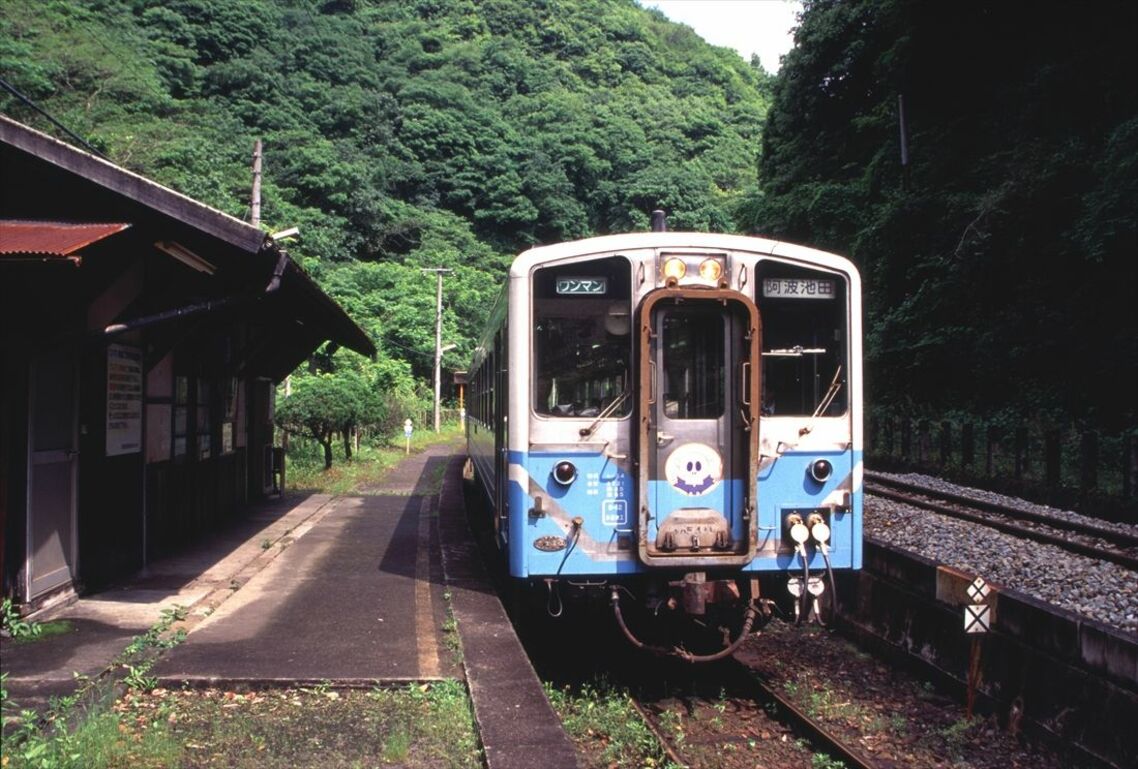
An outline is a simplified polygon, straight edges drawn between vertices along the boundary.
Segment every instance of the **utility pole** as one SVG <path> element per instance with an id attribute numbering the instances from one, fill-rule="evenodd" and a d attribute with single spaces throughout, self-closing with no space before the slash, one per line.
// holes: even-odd
<path id="1" fill-rule="evenodd" d="M 435 272 L 437 280 L 436 323 L 434 371 L 434 405 L 433 409 L 434 429 L 436 433 L 440 432 L 440 393 L 441 359 L 443 351 L 441 338 L 442 330 L 442 297 L 443 275 L 452 272 L 452 269 L 440 268 L 420 268 L 424 272 Z"/>
<path id="2" fill-rule="evenodd" d="M 262 141 L 259 137 L 255 142 L 253 162 L 253 186 L 251 206 L 251 224 L 255 227 L 259 227 L 261 220 L 261 191 L 262 169 Z"/>
<path id="3" fill-rule="evenodd" d="M 261 224 L 261 191 L 263 150 L 262 139 L 256 138 L 253 155 L 253 182 L 251 200 L 251 210 L 250 223 L 255 227 L 259 228 Z M 289 436 L 287 430 L 282 430 L 282 449 L 281 468 L 275 468 L 279 471 L 280 483 L 280 492 L 283 496 L 286 480 L 285 461 L 284 456 L 287 452 L 289 447 Z M 269 388 L 270 409 L 274 409 L 276 396 L 275 388 Z M 286 397 L 291 391 L 291 375 L 285 379 Z M 270 445 L 275 443 L 270 427 Z M 275 449 L 270 455 L 276 456 Z"/>

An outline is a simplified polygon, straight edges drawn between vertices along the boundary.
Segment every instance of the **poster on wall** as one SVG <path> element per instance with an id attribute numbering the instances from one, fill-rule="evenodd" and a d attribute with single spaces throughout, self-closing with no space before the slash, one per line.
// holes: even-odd
<path id="1" fill-rule="evenodd" d="M 106 456 L 114 456 L 140 452 L 142 433 L 142 382 L 143 370 L 141 350 L 131 346 L 112 344 L 107 349 Z"/>

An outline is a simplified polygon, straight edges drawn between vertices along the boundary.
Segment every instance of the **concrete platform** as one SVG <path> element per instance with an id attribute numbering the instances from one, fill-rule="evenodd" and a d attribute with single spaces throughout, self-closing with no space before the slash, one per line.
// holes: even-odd
<path id="1" fill-rule="evenodd" d="M 22 708 L 42 711 L 50 698 L 73 694 L 77 689 L 77 677 L 94 680 L 105 674 L 135 636 L 143 634 L 163 617 L 163 612 L 178 607 L 186 608 L 189 615 L 184 627 L 189 628 L 231 596 L 248 578 L 268 564 L 321 515 L 332 498 L 326 495 L 290 495 L 255 505 L 245 515 L 213 535 L 172 556 L 154 561 L 132 577 L 107 589 L 38 612 L 30 618 L 43 623 L 60 620 L 70 623 L 71 631 L 27 644 L 0 638 L 0 670 L 8 674 L 6 682 L 10 700 Z"/>
<path id="2" fill-rule="evenodd" d="M 436 546 L 432 549 L 430 536 L 434 499 L 425 495 L 344 497 L 332 501 L 320 521 L 199 625 L 182 644 L 168 652 L 152 671 L 169 686 L 184 682 L 246 682 L 253 683 L 325 680 L 335 683 L 416 681 L 460 677 L 460 672 L 439 638 L 446 619 L 444 593 Z"/>
<path id="3" fill-rule="evenodd" d="M 379 485 L 355 496 L 300 495 L 260 506 L 219 534 L 175 557 L 160 560 L 116 587 L 43 612 L 33 619 L 67 619 L 74 627 L 69 633 L 25 645 L 3 639 L 1 668 L 6 674 L 10 698 L 22 707 L 43 708 L 48 698 L 75 692 L 74 674 L 107 679 L 113 662 L 131 641 L 161 619 L 163 611 L 178 606 L 188 609 L 186 641 L 162 654 L 151 671 L 164 686 L 203 685 L 260 687 L 324 682 L 343 686 L 466 678 L 489 769 L 539 766 L 557 769 L 578 767 L 576 751 L 557 719 L 495 593 L 467 527 L 462 492 L 460 446 L 443 445 L 406 459 Z M 458 627 L 462 657 L 446 639 L 448 589 Z"/>

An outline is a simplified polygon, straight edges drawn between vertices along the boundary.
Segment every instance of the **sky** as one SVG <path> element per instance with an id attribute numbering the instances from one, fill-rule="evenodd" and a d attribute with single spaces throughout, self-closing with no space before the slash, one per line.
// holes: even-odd
<path id="1" fill-rule="evenodd" d="M 796 23 L 796 15 L 801 11 L 802 3 L 794 0 L 639 0 L 641 6 L 660 9 L 670 20 L 691 26 L 695 32 L 711 44 L 736 49 L 747 62 L 753 53 L 757 53 L 765 70 L 771 73 L 778 72 L 780 56 L 788 52 L 793 45 L 792 28 Z"/>

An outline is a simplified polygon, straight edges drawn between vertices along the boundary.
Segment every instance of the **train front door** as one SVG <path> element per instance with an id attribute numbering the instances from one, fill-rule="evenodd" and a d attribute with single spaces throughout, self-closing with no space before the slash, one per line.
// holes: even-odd
<path id="1" fill-rule="evenodd" d="M 759 317 L 753 302 L 726 290 L 666 289 L 646 299 L 640 321 L 641 342 L 640 497 L 640 554 L 645 563 L 706 565 L 747 563 L 753 556 L 757 539 L 755 527 L 759 373 Z"/>

